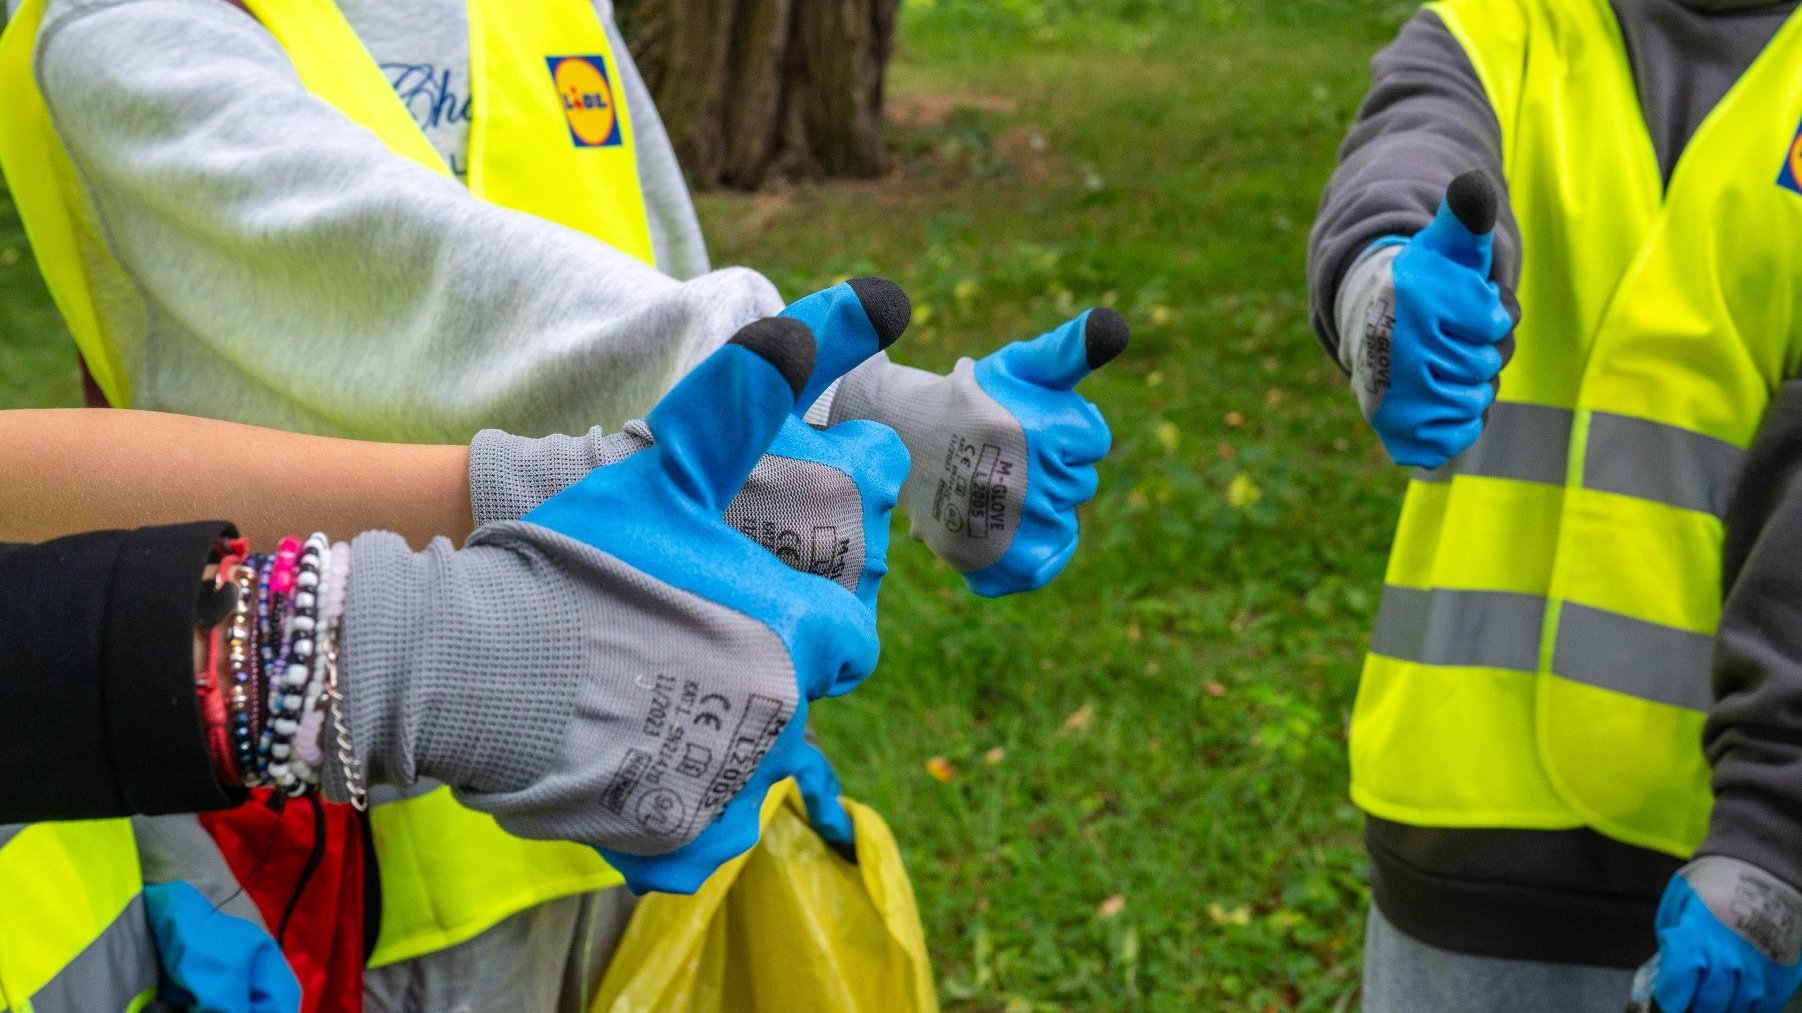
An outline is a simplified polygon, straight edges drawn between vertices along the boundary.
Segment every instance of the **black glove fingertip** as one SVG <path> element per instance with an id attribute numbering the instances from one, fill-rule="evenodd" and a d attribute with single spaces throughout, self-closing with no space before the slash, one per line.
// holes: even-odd
<path id="1" fill-rule="evenodd" d="M 744 346 L 766 360 L 780 372 L 798 397 L 812 372 L 816 355 L 816 342 L 811 328 L 801 321 L 783 317 L 771 317 L 755 321 L 740 329 L 728 343 Z"/>
<path id="2" fill-rule="evenodd" d="M 1085 349 L 1087 366 L 1091 370 L 1098 369 L 1114 359 L 1126 349 L 1130 336 L 1130 326 L 1122 314 L 1108 307 L 1100 307 L 1091 311 L 1085 326 Z"/>
<path id="3" fill-rule="evenodd" d="M 904 333 L 911 321 L 911 302 L 904 290 L 894 282 L 878 277 L 858 277 L 847 283 L 858 297 L 877 334 L 880 348 L 886 348 Z"/>
<path id="4" fill-rule="evenodd" d="M 1482 170 L 1472 170 L 1456 177 L 1448 187 L 1445 199 L 1453 213 L 1471 233 L 1480 236 L 1493 231 L 1498 213 L 1498 199 L 1494 184 Z"/>

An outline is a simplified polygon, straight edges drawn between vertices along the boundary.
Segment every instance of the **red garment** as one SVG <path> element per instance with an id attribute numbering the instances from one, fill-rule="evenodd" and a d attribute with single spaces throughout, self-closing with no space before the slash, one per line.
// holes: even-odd
<path id="1" fill-rule="evenodd" d="M 365 959 L 365 869 L 362 815 L 351 806 L 326 803 L 314 796 L 285 799 L 278 811 L 270 805 L 275 792 L 256 788 L 247 802 L 233 809 L 199 814 L 201 823 L 216 842 L 237 881 L 254 902 L 270 932 L 278 937 L 285 955 L 303 990 L 302 1013 L 361 1013 Z"/>

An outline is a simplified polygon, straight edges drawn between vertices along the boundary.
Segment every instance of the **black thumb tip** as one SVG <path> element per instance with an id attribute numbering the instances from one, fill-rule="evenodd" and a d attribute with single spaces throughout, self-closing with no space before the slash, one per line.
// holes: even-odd
<path id="1" fill-rule="evenodd" d="M 766 360 L 780 372 L 798 397 L 813 370 L 816 353 L 816 342 L 812 331 L 805 323 L 791 318 L 771 317 L 752 322 L 736 333 L 729 343 L 743 346 Z"/>
<path id="2" fill-rule="evenodd" d="M 911 321 L 911 301 L 903 289 L 892 281 L 878 277 L 858 277 L 847 283 L 858 297 L 878 336 L 880 348 L 886 348 L 904 333 Z"/>
<path id="3" fill-rule="evenodd" d="M 1111 308 L 1101 307 L 1091 311 L 1085 325 L 1086 360 L 1089 370 L 1098 369 L 1120 355 L 1128 345 L 1130 334 L 1130 326 L 1122 314 Z"/>
<path id="4" fill-rule="evenodd" d="M 1448 187 L 1445 200 L 1455 216 L 1472 234 L 1485 235 L 1493 230 L 1498 215 L 1498 198 L 1493 182 L 1480 170 L 1473 170 L 1456 177 Z"/>

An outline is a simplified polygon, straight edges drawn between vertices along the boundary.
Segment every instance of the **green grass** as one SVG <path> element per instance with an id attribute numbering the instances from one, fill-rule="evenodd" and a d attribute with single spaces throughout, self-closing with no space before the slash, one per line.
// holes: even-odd
<path id="1" fill-rule="evenodd" d="M 1401 489 L 1308 330 L 1302 280 L 1305 235 L 1338 140 L 1366 83 L 1365 61 L 1394 29 L 1394 5 L 1328 0 L 1275 4 L 1107 0 L 1105 23 L 1066 2 L 915 0 L 891 75 L 898 166 L 888 179 L 703 197 L 700 206 L 717 262 L 756 265 L 794 295 L 858 273 L 883 273 L 908 287 L 919 308 L 897 358 L 934 369 L 1044 330 L 1092 303 L 1114 304 L 1136 324 L 1133 348 L 1083 389 L 1107 411 L 1116 439 L 1076 562 L 1045 592 L 993 602 L 975 598 L 921 547 L 898 537 L 883 603 L 884 667 L 859 694 L 817 708 L 818 731 L 848 790 L 887 814 L 908 857 L 949 1010 L 1330 1010 L 1354 1008 L 1365 896 L 1357 816 L 1346 801 L 1343 733 Z M 0 406 L 74 402 L 70 360 L 25 257 L 14 218 L 0 214 Z M 934 756 L 951 764 L 947 783 L 927 773 Z"/>

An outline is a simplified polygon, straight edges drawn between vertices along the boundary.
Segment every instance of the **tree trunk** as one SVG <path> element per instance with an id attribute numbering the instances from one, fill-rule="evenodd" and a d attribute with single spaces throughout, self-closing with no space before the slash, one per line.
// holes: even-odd
<path id="1" fill-rule="evenodd" d="M 755 189 L 772 174 L 855 177 L 878 176 L 887 166 L 882 135 L 883 74 L 893 47 L 898 0 L 615 0 L 617 18 L 662 115 L 683 167 L 696 187 L 728 186 Z"/>

